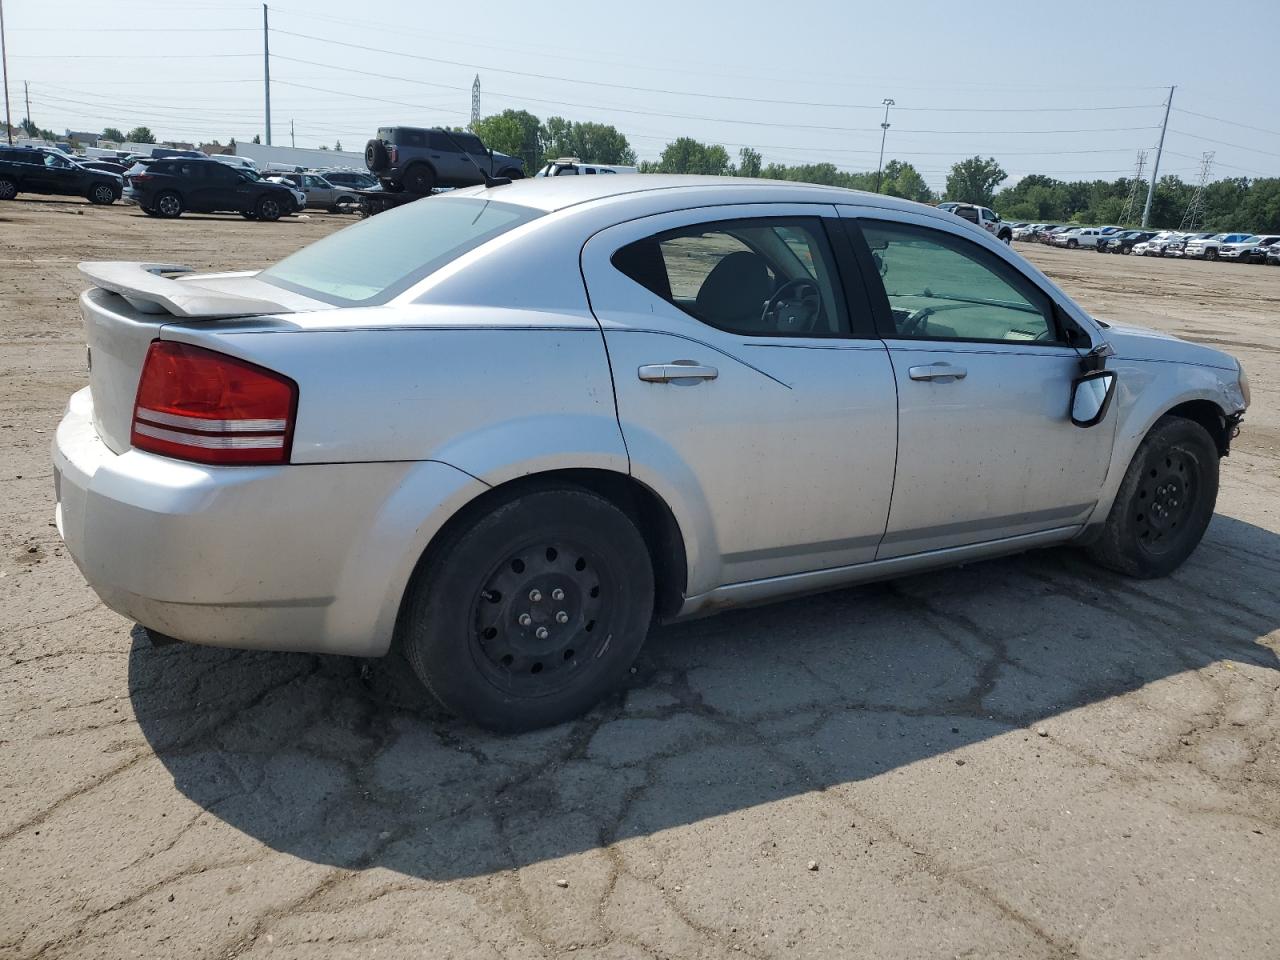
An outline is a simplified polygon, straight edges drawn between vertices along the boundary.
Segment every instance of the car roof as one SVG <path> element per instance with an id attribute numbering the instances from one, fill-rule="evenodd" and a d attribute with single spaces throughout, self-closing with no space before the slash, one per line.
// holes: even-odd
<path id="1" fill-rule="evenodd" d="M 714 176 L 639 174 L 634 176 L 597 178 L 593 177 L 531 178 L 489 188 L 478 186 L 451 191 L 448 196 L 477 196 L 552 212 L 585 203 L 602 202 L 661 191 L 706 195 L 706 203 L 719 204 L 774 202 L 867 204 L 906 212 L 937 211 L 932 206 L 885 195 L 830 186 L 785 181 Z"/>

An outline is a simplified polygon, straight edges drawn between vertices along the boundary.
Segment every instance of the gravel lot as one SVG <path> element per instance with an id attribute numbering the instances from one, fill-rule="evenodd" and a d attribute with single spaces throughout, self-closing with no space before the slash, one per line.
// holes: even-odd
<path id="1" fill-rule="evenodd" d="M 221 268 L 255 267 L 350 221 L 337 215 L 261 225 L 223 216 L 151 221 L 129 208 L 26 200 L 0 205 L 0 748 L 0 957 L 35 957 L 604 957 L 954 957 L 1259 958 L 1280 956 L 1280 388 L 1280 269 L 1020 248 L 1100 316 L 1156 326 L 1237 353 L 1250 371 L 1255 402 L 1224 473 L 1218 513 L 1200 550 L 1172 579 L 1138 584 L 1103 575 L 1070 550 L 1055 550 L 806 599 L 655 631 L 628 692 L 573 725 L 517 738 L 498 738 L 405 708 L 386 664 L 150 644 L 130 623 L 100 606 L 64 552 L 55 533 L 48 446 L 67 396 L 85 382 L 77 260 L 150 259 Z"/>

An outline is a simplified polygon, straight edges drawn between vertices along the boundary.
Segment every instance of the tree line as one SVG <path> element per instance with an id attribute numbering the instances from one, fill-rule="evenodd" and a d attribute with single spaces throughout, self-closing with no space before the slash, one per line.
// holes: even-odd
<path id="1" fill-rule="evenodd" d="M 1001 190 L 1009 175 L 992 156 L 963 158 L 951 166 L 942 193 L 932 190 L 912 163 L 891 158 L 881 171 L 848 171 L 828 162 L 794 164 L 764 163 L 760 152 L 745 146 L 733 158 L 724 146 L 681 136 L 665 146 L 657 160 L 638 163 L 641 172 L 755 177 L 822 184 L 881 193 L 925 203 L 958 200 L 994 207 L 1006 220 L 1120 224 L 1128 210 L 1130 224 L 1139 219 L 1149 183 L 1131 179 L 1065 181 L 1034 173 Z M 521 158 L 530 173 L 558 157 L 573 156 L 587 162 L 616 165 L 637 165 L 637 155 L 624 134 L 610 124 L 571 121 L 556 115 L 543 120 L 526 110 L 508 109 L 480 120 L 473 129 L 490 148 Z M 1204 188 L 1198 225 L 1205 229 L 1280 232 L 1280 177 L 1256 178 L 1235 177 L 1211 182 Z M 1156 183 L 1150 219 L 1152 226 L 1175 228 L 1181 224 L 1197 188 L 1174 175 L 1165 175 Z M 103 130 L 103 139 L 150 143 L 156 140 L 149 128 L 139 127 L 124 133 L 115 127 Z M 34 130 L 27 133 L 55 139 L 50 131 Z"/>
<path id="2" fill-rule="evenodd" d="M 917 169 L 909 162 L 893 159 L 886 162 L 883 171 L 847 171 L 829 162 L 795 164 L 763 163 L 761 153 L 747 146 L 739 150 L 736 159 L 722 146 L 683 136 L 666 145 L 658 159 L 639 164 L 640 172 L 740 176 L 815 183 L 876 192 L 926 203 L 957 199 L 993 207 L 1007 220 L 1120 224 L 1127 209 L 1131 224 L 1140 218 L 1149 182 L 1130 179 L 1062 181 L 1039 173 L 1026 176 L 1010 187 L 999 188 L 1009 175 L 993 157 L 973 156 L 952 164 L 942 194 L 932 190 Z M 481 120 L 474 129 L 491 148 L 522 158 L 531 171 L 560 156 L 575 156 L 587 162 L 634 165 L 637 157 L 624 135 L 608 124 L 572 122 L 556 116 L 543 121 L 525 110 L 508 110 Z M 1280 232 L 1280 178 L 1236 178 L 1222 179 L 1205 185 L 1198 224 L 1205 229 Z M 1178 228 L 1197 188 L 1174 175 L 1165 175 L 1156 184 L 1150 218 L 1152 226 Z"/>

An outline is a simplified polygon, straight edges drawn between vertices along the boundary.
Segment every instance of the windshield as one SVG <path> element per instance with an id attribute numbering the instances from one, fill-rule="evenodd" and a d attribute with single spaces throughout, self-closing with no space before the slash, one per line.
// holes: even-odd
<path id="1" fill-rule="evenodd" d="M 542 211 L 477 198 L 426 198 L 395 208 L 323 238 L 261 272 L 259 279 L 327 302 L 340 305 L 370 305 L 384 303 L 441 267 L 494 238 L 540 216 Z"/>

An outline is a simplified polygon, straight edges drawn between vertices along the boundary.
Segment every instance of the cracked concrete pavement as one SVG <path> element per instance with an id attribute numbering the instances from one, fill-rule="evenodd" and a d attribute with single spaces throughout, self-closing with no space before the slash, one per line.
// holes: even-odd
<path id="1" fill-rule="evenodd" d="M 0 747 L 0 957 L 184 957 L 873 957 L 1280 957 L 1280 534 L 1275 310 L 1280 269 L 1142 260 L 1033 248 L 1027 253 L 1092 310 L 1220 344 L 1243 357 L 1254 384 L 1254 406 L 1224 473 L 1218 513 L 1200 550 L 1169 580 L 1137 583 L 1102 573 L 1073 551 L 1053 550 L 789 602 L 654 631 L 627 690 L 576 723 L 520 737 L 498 738 L 414 708 L 398 664 L 174 646 L 155 648 L 134 626 L 101 606 L 64 553 L 53 528 L 48 443 L 67 395 L 84 382 L 76 260 L 150 257 L 232 269 L 257 265 L 341 225 L 341 216 L 263 225 L 218 217 L 152 222 L 127 209 L 41 201 L 5 204 L 0 256 L 5 308 L 0 314 L 0 530 Z"/>

